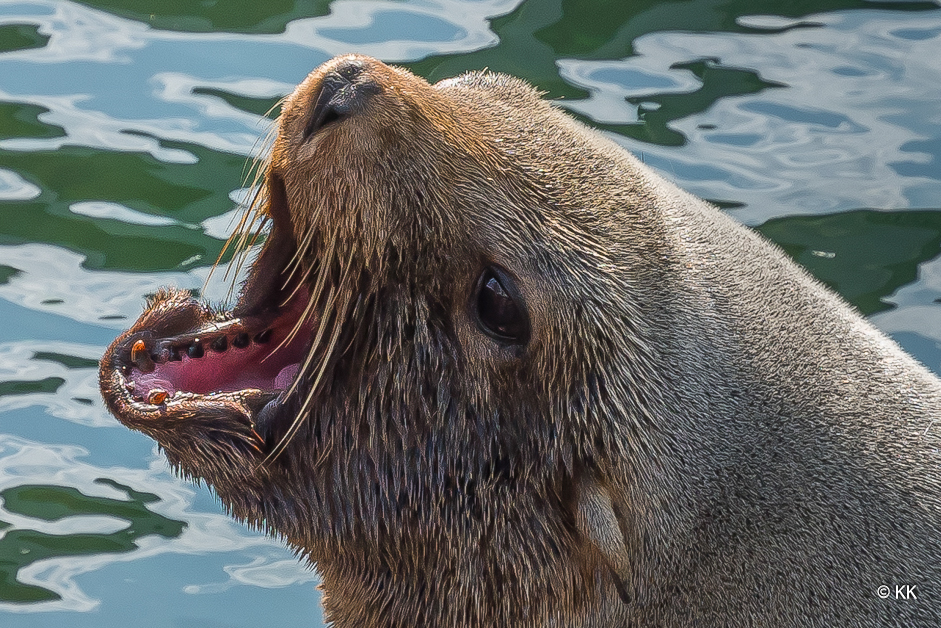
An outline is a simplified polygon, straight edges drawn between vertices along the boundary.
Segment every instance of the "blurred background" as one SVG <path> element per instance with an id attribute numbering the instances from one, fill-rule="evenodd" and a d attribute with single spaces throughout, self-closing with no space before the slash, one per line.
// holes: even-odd
<path id="1" fill-rule="evenodd" d="M 335 0 L 166 0 L 0 1 L 0 625 L 7 627 L 297 627 L 322 625 L 316 576 L 281 545 L 229 519 L 209 490 L 175 479 L 150 439 L 122 427 L 106 413 L 97 391 L 96 362 L 111 340 L 138 316 L 145 296 L 166 283 L 192 289 L 220 302 L 230 285 L 217 272 L 204 291 L 203 284 L 240 209 L 250 159 L 260 150 L 281 98 L 315 66 L 337 54 L 357 51 L 406 67 L 432 81 L 487 67 L 523 77 L 582 120 L 596 127 L 672 180 L 773 239 L 935 372 L 941 371 L 941 7 L 934 1 L 798 0 Z"/>

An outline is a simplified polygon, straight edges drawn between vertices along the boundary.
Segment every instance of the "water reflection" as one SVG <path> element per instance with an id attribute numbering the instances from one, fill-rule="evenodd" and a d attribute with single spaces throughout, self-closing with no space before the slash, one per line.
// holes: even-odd
<path id="1" fill-rule="evenodd" d="M 726 33 L 781 33 L 799 24 L 813 24 L 814 20 L 804 21 L 795 19 L 819 14 L 850 10 L 933 11 L 939 7 L 932 1 L 871 2 L 866 0 L 818 0 L 781 3 L 771 0 L 710 0 L 695 2 L 664 2 L 660 0 L 642 0 L 625 3 L 608 3 L 605 7 L 605 19 L 596 19 L 599 4 L 594 0 L 561 0 L 561 18 L 536 33 L 539 38 L 549 43 L 559 56 L 576 56 L 584 58 L 606 58 L 627 56 L 632 50 L 633 42 L 647 33 L 663 31 Z"/>
<path id="2" fill-rule="evenodd" d="M 228 603 L 214 612 L 226 624 L 230 608 L 236 611 L 231 625 L 243 625 L 239 613 L 260 622 L 259 609 L 245 609 L 242 601 L 260 600 L 244 586 L 269 587 L 263 598 L 277 599 L 270 589 L 307 583 L 314 577 L 275 541 L 253 535 L 214 508 L 205 491 L 199 491 L 167 474 L 164 462 L 148 453 L 154 449 L 147 439 L 127 439 L 128 432 L 112 425 L 113 429 L 90 428 L 58 429 L 57 436 L 74 443 L 86 435 L 89 447 L 103 442 L 108 448 L 95 458 L 102 468 L 85 460 L 90 450 L 76 445 L 44 444 L 0 433 L 0 529 L 0 610 L 13 603 L 20 612 L 35 605 L 37 610 L 90 610 L 100 605 L 85 589 L 90 588 L 96 596 L 110 596 L 120 590 L 124 602 L 88 618 L 69 621 L 70 626 L 139 625 L 133 618 L 139 608 L 153 604 L 145 600 L 158 589 L 169 597 L 174 592 L 166 590 L 168 580 L 180 588 L 195 587 L 188 593 L 209 596 L 208 604 Z M 131 554 L 140 566 L 129 580 L 105 580 L 106 593 L 83 573 L 113 570 L 128 561 Z M 151 571 L 146 563 L 168 555 L 193 556 L 193 567 L 175 574 L 172 569 Z M 5 426 L 19 428 L 11 413 L 0 412 Z M 95 623 L 103 617 L 119 618 L 128 613 L 123 622 Z M 150 458 L 150 466 L 135 468 L 124 464 L 138 464 Z M 263 575 L 269 570 L 277 570 L 277 577 Z M 41 417 L 30 416 L 33 425 Z M 157 616 L 166 616 L 166 608 Z"/>
<path id="3" fill-rule="evenodd" d="M 33 48 L 41 48 L 47 44 L 49 37 L 40 33 L 37 25 L 33 24 L 6 24 L 0 26 L 0 53 Z"/>
<path id="4" fill-rule="evenodd" d="M 864 314 L 874 314 L 893 307 L 885 298 L 916 279 L 920 265 L 937 257 L 941 251 L 941 211 L 891 212 L 858 210 L 823 216 L 803 216 L 774 219 L 757 228 L 760 232 L 781 246 L 789 255 L 856 306 Z"/>
<path id="5" fill-rule="evenodd" d="M 617 64 L 621 71 L 616 73 L 611 71 L 614 66 L 611 62 L 585 62 L 565 61 L 560 64 L 562 76 L 573 83 L 585 87 L 593 96 L 587 99 L 565 104 L 569 110 L 581 114 L 597 127 L 628 137 L 663 146 L 683 146 L 686 142 L 686 136 L 670 127 L 674 121 L 705 112 L 722 99 L 761 92 L 767 89 L 787 87 L 780 83 L 764 80 L 753 70 L 723 66 L 719 59 L 698 59 L 686 62 L 673 63 L 658 72 L 651 68 L 641 77 L 635 72 L 626 72 L 622 64 Z M 629 124 L 606 123 L 605 118 L 615 112 L 623 119 L 626 102 L 635 107 L 636 122 Z M 746 144 L 739 141 L 731 143 L 740 146 L 756 143 L 761 136 L 753 133 L 734 136 L 757 138 Z M 680 70 L 688 71 L 690 78 L 682 80 Z M 732 134 L 726 134 L 722 137 L 727 141 Z"/>
<path id="6" fill-rule="evenodd" d="M 5 151 L 0 141 L 0 165 L 39 188 L 40 194 L 27 202 L 19 200 L 0 200 L 0 220 L 3 224 L 0 243 L 21 242 L 48 242 L 85 254 L 87 267 L 148 271 L 182 268 L 186 261 L 214 262 L 221 249 L 221 241 L 205 237 L 198 226 L 201 221 L 231 208 L 230 191 L 238 186 L 246 162 L 243 157 L 212 151 L 197 145 L 162 142 L 163 146 L 188 152 L 196 158 L 196 164 L 164 163 L 149 154 L 98 150 L 86 147 L 64 146 L 54 151 L 36 150 Z"/>
<path id="7" fill-rule="evenodd" d="M 941 102 L 929 96 L 928 84 L 941 79 L 941 68 L 924 61 L 937 53 L 939 39 L 901 40 L 888 37 L 876 11 L 814 15 L 819 28 L 797 28 L 774 34 L 722 37 L 712 34 L 652 33 L 634 41 L 638 56 L 622 60 L 626 66 L 645 65 L 643 59 L 658 59 L 662 67 L 677 67 L 691 59 L 717 58 L 723 68 L 749 68 L 762 81 L 786 87 L 720 97 L 699 114 L 695 112 L 666 121 L 667 128 L 686 139 L 681 151 L 642 140 L 646 137 L 633 128 L 631 137 L 613 136 L 683 187 L 709 199 L 745 204 L 735 216 L 754 226 L 774 217 L 799 214 L 824 214 L 864 207 L 891 209 L 936 207 L 941 191 L 941 180 L 925 171 L 906 170 L 900 174 L 898 164 L 923 161 L 910 151 L 931 149 L 921 144 L 937 136 L 927 121 L 941 119 Z M 626 99 L 620 110 L 623 123 L 629 127 L 671 117 L 665 106 L 641 118 Z M 927 20 L 941 21 L 938 11 L 899 14 L 892 19 L 914 26 Z M 605 123 L 617 123 L 618 109 L 604 111 Z M 846 72 L 847 67 L 859 68 L 859 73 Z M 656 99 L 645 93 L 641 102 Z"/>
<path id="8" fill-rule="evenodd" d="M 155 293 L 162 285 L 171 284 L 194 292 L 216 302 L 224 301 L 230 288 L 238 283 L 238 277 L 223 278 L 226 274 L 226 265 L 220 268 L 205 292 L 201 290 L 211 269 L 205 265 L 185 271 L 153 273 L 89 270 L 84 256 L 51 245 L 35 243 L 15 246 L 0 246 L 0 265 L 7 267 L 5 283 L 0 282 L 0 317 L 4 317 L 3 341 L 27 339 L 73 342 L 78 339 L 101 343 L 102 351 L 118 332 L 139 316 L 146 295 Z M 228 225 L 230 216 L 224 216 L 217 221 L 207 221 L 203 226 L 221 237 L 224 228 L 217 224 Z"/>
<path id="9" fill-rule="evenodd" d="M 18 581 L 17 574 L 24 568 L 39 561 L 57 557 L 91 554 L 126 553 L 138 548 L 137 541 L 140 537 L 154 534 L 167 538 L 174 538 L 180 535 L 187 523 L 164 517 L 148 509 L 147 505 L 159 500 L 157 495 L 137 491 L 107 478 L 98 478 L 95 483 L 110 486 L 125 493 L 127 500 L 88 496 L 73 488 L 50 485 L 21 485 L 0 491 L 5 512 L 48 522 L 58 522 L 68 518 L 89 515 L 101 515 L 124 520 L 127 526 L 109 533 L 91 532 L 74 532 L 57 534 L 19 527 L 7 531 L 0 540 L 0 601 L 21 603 L 57 600 L 62 597 L 56 592 L 43 587 Z"/>
<path id="10" fill-rule="evenodd" d="M 224 301 L 230 284 L 219 273 L 203 293 L 203 283 L 245 195 L 246 160 L 262 151 L 279 99 L 321 61 L 351 50 L 401 63 L 432 81 L 483 68 L 520 75 L 683 187 L 715 201 L 777 242 L 933 368 L 941 373 L 941 215 L 940 68 L 941 14 L 936 3 L 845 0 L 782 3 L 715 0 L 611 2 L 592 0 L 367 0 L 179 3 L 162 0 L 28 0 L 0 5 L 0 405 L 0 561 L 6 613 L 0 623 L 21 628 L 47 625 L 51 608 L 71 627 L 136 625 L 145 616 L 156 625 L 310 626 L 317 599 L 311 574 L 280 544 L 233 524 L 208 492 L 172 477 L 150 440 L 117 426 L 98 399 L 95 362 L 109 341 L 139 313 L 144 296 L 169 283 Z M 143 523 L 108 511 L 128 506 Z M 155 521 L 169 528 L 143 533 Z"/>
<path id="11" fill-rule="evenodd" d="M 191 32 L 279 33 L 283 32 L 288 22 L 303 18 L 327 15 L 330 0 L 269 0 L 265 2 L 181 3 L 172 1 L 134 0 L 77 0 L 82 4 L 109 12 L 130 19 L 146 23 L 157 29 Z"/>
<path id="12" fill-rule="evenodd" d="M 913 178 L 922 178 L 941 179 L 941 139 L 934 138 L 925 140 L 915 140 L 904 143 L 900 148 L 902 152 L 916 155 L 905 160 L 891 163 L 890 166 L 900 175 Z"/>

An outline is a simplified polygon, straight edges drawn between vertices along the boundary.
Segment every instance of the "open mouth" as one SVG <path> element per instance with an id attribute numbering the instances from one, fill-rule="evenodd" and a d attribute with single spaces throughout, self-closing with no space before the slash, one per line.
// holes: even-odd
<path id="1" fill-rule="evenodd" d="M 100 377 L 105 400 L 118 418 L 130 426 L 140 429 L 156 428 L 167 419 L 226 414 L 256 429 L 263 418 L 273 416 L 283 403 L 299 371 L 312 339 L 308 290 L 302 285 L 285 286 L 284 278 L 295 247 L 287 235 L 275 228 L 258 258 L 235 308 L 229 312 L 215 312 L 182 290 L 165 290 L 158 293 L 132 328 L 113 343 L 102 360 Z"/>
<path id="2" fill-rule="evenodd" d="M 309 335 L 295 328 L 305 306 L 299 295 L 274 316 L 239 318 L 224 314 L 183 333 L 161 337 L 159 330 L 146 330 L 130 336 L 116 350 L 116 360 L 124 389 L 132 403 L 167 407 L 184 400 L 191 401 L 198 398 L 241 399 L 248 395 L 257 397 L 256 391 L 270 395 L 279 393 L 289 387 L 298 371 Z"/>
<path id="3" fill-rule="evenodd" d="M 299 343 L 296 337 L 286 344 L 289 332 L 284 325 L 275 325 L 254 334 L 236 320 L 228 320 L 185 334 L 149 342 L 142 338 L 135 339 L 131 347 L 129 363 L 124 364 L 125 387 L 136 401 L 158 405 L 173 400 L 179 395 L 207 395 L 231 393 L 248 389 L 283 390 L 291 383 L 299 367 L 299 360 L 295 361 Z"/>

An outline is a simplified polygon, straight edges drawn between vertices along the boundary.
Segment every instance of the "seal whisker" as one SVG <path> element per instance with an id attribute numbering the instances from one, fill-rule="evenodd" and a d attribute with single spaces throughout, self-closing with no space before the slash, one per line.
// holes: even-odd
<path id="1" fill-rule="evenodd" d="M 257 208 L 263 193 L 263 180 L 270 164 L 270 160 L 267 156 L 277 136 L 277 124 L 272 124 L 264 136 L 256 141 L 252 152 L 259 156 L 247 162 L 243 174 L 242 188 L 248 187 L 253 190 L 251 200 L 246 206 L 235 229 L 227 239 L 208 274 L 203 287 L 204 292 L 210 278 L 226 252 L 238 234 L 238 242 L 232 257 L 238 256 L 244 250 L 246 226 L 249 222 L 253 222 L 259 213 Z M 243 260 L 239 260 L 234 276 L 239 274 Z M 268 113 L 284 101 L 281 99 L 269 109 Z M 229 290 L 227 298 L 231 298 L 234 282 Z M 228 278 L 231 266 L 227 269 L 224 279 Z M 252 184 L 247 185 L 250 179 Z"/>
<path id="2" fill-rule="evenodd" d="M 311 345 L 314 349 L 318 348 L 326 330 L 328 321 L 334 310 L 333 306 L 338 295 L 338 291 L 335 287 L 331 287 L 322 311 L 322 316 L 312 341 Z M 306 357 L 299 370 L 299 375 L 306 373 L 315 358 L 318 354 L 316 350 L 311 350 Z M 292 394 L 297 388 L 301 378 L 297 376 L 285 393 Z"/>
<path id="3" fill-rule="evenodd" d="M 319 270 L 316 283 L 310 289 L 309 298 L 311 302 L 315 302 L 319 299 L 325 285 L 332 270 L 331 263 L 336 260 L 337 242 L 339 238 L 338 234 L 334 233 L 329 242 L 321 253 L 319 264 Z M 307 281 L 307 273 L 303 279 Z M 309 265 L 306 273 L 310 272 Z"/>
<path id="4" fill-rule="evenodd" d="M 279 349 L 283 346 L 288 344 L 293 341 L 297 334 L 309 324 L 313 314 L 317 308 L 317 302 L 312 300 L 307 303 L 307 304 L 295 324 L 275 350 Z"/>
<path id="5" fill-rule="evenodd" d="M 247 220 L 243 229 L 241 229 L 240 237 L 235 248 L 235 254 L 239 259 L 233 273 L 233 279 L 240 274 L 244 264 L 247 260 L 249 251 L 256 243 L 270 221 L 270 218 L 262 214 L 256 212 Z M 254 230 L 250 227 L 254 223 Z"/>
<path id="6" fill-rule="evenodd" d="M 238 258 L 243 249 L 241 243 L 244 238 L 244 232 L 252 214 L 250 207 L 246 207 L 243 211 L 234 229 L 223 245 L 223 246 L 212 265 L 203 285 L 203 291 L 205 291 L 209 281 L 228 250 L 235 243 L 233 254 L 233 259 Z M 227 280 L 232 269 L 231 263 L 226 269 L 223 280 Z M 236 263 L 237 267 L 235 273 L 236 276 L 241 268 L 243 260 L 240 257 Z M 234 283 L 230 286 L 227 298 L 230 298 L 234 287 Z"/>
<path id="7" fill-rule="evenodd" d="M 316 396 L 320 383 L 332 356 L 343 327 L 339 313 L 347 307 L 349 300 L 343 302 L 341 306 L 335 310 L 336 314 L 336 319 L 330 340 L 321 358 L 321 363 L 316 375 L 311 384 L 310 390 L 296 416 L 285 435 L 269 456 L 265 458 L 264 464 L 277 458 L 284 450 L 293 438 L 306 417 L 312 401 Z M 302 372 L 306 372 L 309 363 L 309 357 L 303 368 Z"/>
<path id="8" fill-rule="evenodd" d="M 350 248 L 348 256 L 342 267 L 342 274 L 335 285 L 331 285 L 327 301 L 322 311 L 317 333 L 312 343 L 312 348 L 318 347 L 324 330 L 331 315 L 336 319 L 335 323 L 339 328 L 343 323 L 342 315 L 345 311 L 349 298 L 341 308 L 334 308 L 333 305 L 342 288 L 346 284 L 350 271 L 354 250 Z M 295 325 L 287 335 L 285 342 L 291 341 L 302 328 L 310 321 L 320 299 L 320 294 L 325 283 L 325 276 L 328 271 L 328 265 L 323 265 L 321 269 L 318 284 L 312 291 L 307 306 Z M 306 373 L 315 353 L 312 349 L 308 354 L 304 362 L 300 368 L 298 373 Z M 287 394 L 291 394 L 296 388 L 299 377 L 292 382 Z M 333 259 L 334 245 L 331 241 L 330 253 L 325 259 Z"/>
<path id="9" fill-rule="evenodd" d="M 315 231 L 313 228 L 308 229 L 301 243 L 293 255 L 286 268 L 285 277 L 283 281 L 282 288 L 286 288 L 291 285 L 296 273 L 302 266 L 302 261 L 308 253 L 311 246 Z M 311 266 L 308 264 L 304 264 L 304 275 L 295 283 L 292 291 L 285 300 L 288 301 L 292 299 L 300 288 L 307 283 Z"/>
<path id="10" fill-rule="evenodd" d="M 236 287 L 236 282 L 248 257 L 250 249 L 254 246 L 270 219 L 256 208 L 257 204 L 263 202 L 263 192 L 260 187 L 256 187 L 251 203 L 244 211 L 235 229 L 224 245 L 214 265 L 213 271 L 221 260 L 227 248 L 234 242 L 233 254 L 232 258 L 233 262 L 229 264 L 224 275 L 223 280 L 231 279 L 226 298 L 230 299 Z M 250 227 L 254 222 L 255 228 Z"/>

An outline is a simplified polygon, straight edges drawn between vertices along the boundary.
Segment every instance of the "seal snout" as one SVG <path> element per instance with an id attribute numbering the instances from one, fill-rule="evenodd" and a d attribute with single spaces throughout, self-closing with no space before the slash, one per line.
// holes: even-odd
<path id="1" fill-rule="evenodd" d="M 368 74 L 363 60 L 352 58 L 343 60 L 328 72 L 321 81 L 320 90 L 304 132 L 304 140 L 308 139 L 325 126 L 338 122 L 363 109 L 367 101 L 374 95 L 380 92 L 379 84 Z"/>

